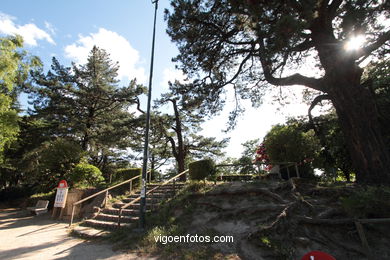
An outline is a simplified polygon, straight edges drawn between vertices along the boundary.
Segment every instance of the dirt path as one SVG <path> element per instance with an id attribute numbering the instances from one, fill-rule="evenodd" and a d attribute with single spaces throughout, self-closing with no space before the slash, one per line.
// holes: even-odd
<path id="1" fill-rule="evenodd" d="M 28 211 L 17 209 L 0 209 L 0 259 L 81 259 L 85 260 L 94 259 L 141 259 L 135 255 L 122 252 L 114 252 L 111 245 L 99 242 L 89 242 L 68 236 L 68 231 L 66 223 L 56 221 L 51 219 L 48 213 L 38 216 L 31 216 Z"/>

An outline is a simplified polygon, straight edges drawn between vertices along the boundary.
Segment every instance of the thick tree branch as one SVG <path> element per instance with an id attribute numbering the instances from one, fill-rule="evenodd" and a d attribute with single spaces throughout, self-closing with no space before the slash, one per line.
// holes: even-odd
<path id="1" fill-rule="evenodd" d="M 323 101 L 324 100 L 330 100 L 330 99 L 329 95 L 325 94 L 321 95 L 320 95 L 316 97 L 315 98 L 312 102 L 308 110 L 309 121 L 312 122 L 313 122 L 313 118 L 311 112 L 317 104 Z M 313 124 L 314 126 L 314 123 Z"/>
<path id="2" fill-rule="evenodd" d="M 168 136 L 166 137 L 171 144 L 172 150 L 172 152 L 175 158 L 177 158 L 178 157 L 178 153 L 176 149 L 176 145 L 174 139 L 170 136 Z"/>
<path id="3" fill-rule="evenodd" d="M 328 9 L 328 13 L 332 20 L 336 15 L 337 13 L 337 10 L 340 6 L 342 4 L 343 0 L 333 0 L 331 4 L 329 5 Z"/>
<path id="4" fill-rule="evenodd" d="M 361 58 L 361 57 L 370 55 L 370 54 L 379 48 L 388 41 L 390 40 L 390 31 L 386 31 L 378 37 L 378 38 L 375 42 L 370 45 L 367 46 L 361 50 L 358 54 L 356 58 L 357 59 Z"/>
<path id="5" fill-rule="evenodd" d="M 137 105 L 137 110 L 143 114 L 145 114 L 145 111 L 142 110 L 141 107 L 140 101 L 138 97 L 136 97 L 135 102 Z"/>
<path id="6" fill-rule="evenodd" d="M 252 55 L 252 53 L 249 53 L 240 64 L 238 69 L 237 70 L 237 71 L 233 77 L 228 81 L 224 84 L 227 85 L 233 83 L 234 80 L 240 75 L 245 64 Z"/>
<path id="7" fill-rule="evenodd" d="M 277 86 L 281 86 L 302 85 L 314 89 L 321 91 L 325 91 L 322 86 L 322 81 L 319 79 L 304 76 L 298 73 L 294 74 L 290 76 L 281 78 L 277 78 L 272 75 L 272 63 L 265 57 L 266 51 L 262 38 L 259 42 L 260 48 L 260 53 L 259 57 L 262 65 L 264 76 L 266 81 L 271 84 Z"/>
<path id="8" fill-rule="evenodd" d="M 302 52 L 306 50 L 308 50 L 313 47 L 314 47 L 314 42 L 309 38 L 306 39 L 306 40 L 292 48 L 291 47 L 291 51 Z"/>

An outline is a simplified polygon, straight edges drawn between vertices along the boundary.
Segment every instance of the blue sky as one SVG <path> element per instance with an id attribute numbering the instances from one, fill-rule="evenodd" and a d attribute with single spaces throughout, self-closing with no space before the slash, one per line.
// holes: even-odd
<path id="1" fill-rule="evenodd" d="M 51 59 L 54 55 L 63 65 L 70 65 L 71 61 L 83 64 L 93 44 L 105 49 L 110 53 L 113 60 L 119 61 L 122 70 L 118 71 L 123 86 L 128 80 L 136 77 L 138 82 L 148 85 L 154 6 L 150 0 L 86 0 L 78 1 L 74 0 L 62 1 L 36 0 L 2 0 L 0 11 L 0 35 L 18 33 L 25 37 L 25 48 L 32 54 L 40 57 L 44 63 L 46 69 L 50 69 Z M 306 114 L 307 106 L 298 102 L 281 109 L 267 101 L 267 96 L 266 101 L 259 109 L 251 108 L 248 102 L 246 114 L 239 120 L 237 129 L 226 135 L 221 132 L 225 127 L 228 117 L 229 107 L 216 117 L 204 124 L 202 134 L 221 138 L 231 136 L 231 143 L 226 151 L 227 156 L 238 157 L 242 151 L 241 143 L 251 139 L 258 138 L 262 139 L 273 124 L 284 122 L 286 116 Z M 174 64 L 170 61 L 178 52 L 176 47 L 165 32 L 164 9 L 169 7 L 169 0 L 160 0 L 158 9 L 154 73 L 153 80 L 153 99 L 158 98 L 160 94 L 167 91 L 167 81 L 184 78 L 180 71 L 174 71 Z"/>

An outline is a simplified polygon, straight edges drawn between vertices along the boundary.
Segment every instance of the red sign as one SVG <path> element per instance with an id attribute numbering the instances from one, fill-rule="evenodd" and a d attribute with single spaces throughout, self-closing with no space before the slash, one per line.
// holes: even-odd
<path id="1" fill-rule="evenodd" d="M 301 260 L 337 260 L 334 257 L 326 253 L 319 251 L 311 251 L 303 256 Z"/>
<path id="2" fill-rule="evenodd" d="M 66 180 L 61 180 L 59 183 L 57 188 L 68 188 L 68 186 Z"/>

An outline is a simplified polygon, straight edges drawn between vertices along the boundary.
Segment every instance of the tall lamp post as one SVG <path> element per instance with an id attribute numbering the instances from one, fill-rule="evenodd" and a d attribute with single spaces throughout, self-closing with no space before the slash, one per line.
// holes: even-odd
<path id="1" fill-rule="evenodd" d="M 149 149 L 148 150 L 149 142 L 150 118 L 152 86 L 153 69 L 154 61 L 155 34 L 156 28 L 156 18 L 158 6 L 158 0 L 152 0 L 152 4 L 156 5 L 155 6 L 154 21 L 153 29 L 152 44 L 151 56 L 150 71 L 149 79 L 148 96 L 147 106 L 146 121 L 145 135 L 144 150 L 143 159 L 141 193 L 139 227 L 142 231 L 145 227 L 145 222 L 146 200 L 146 192 L 147 172 L 147 168 Z"/>

